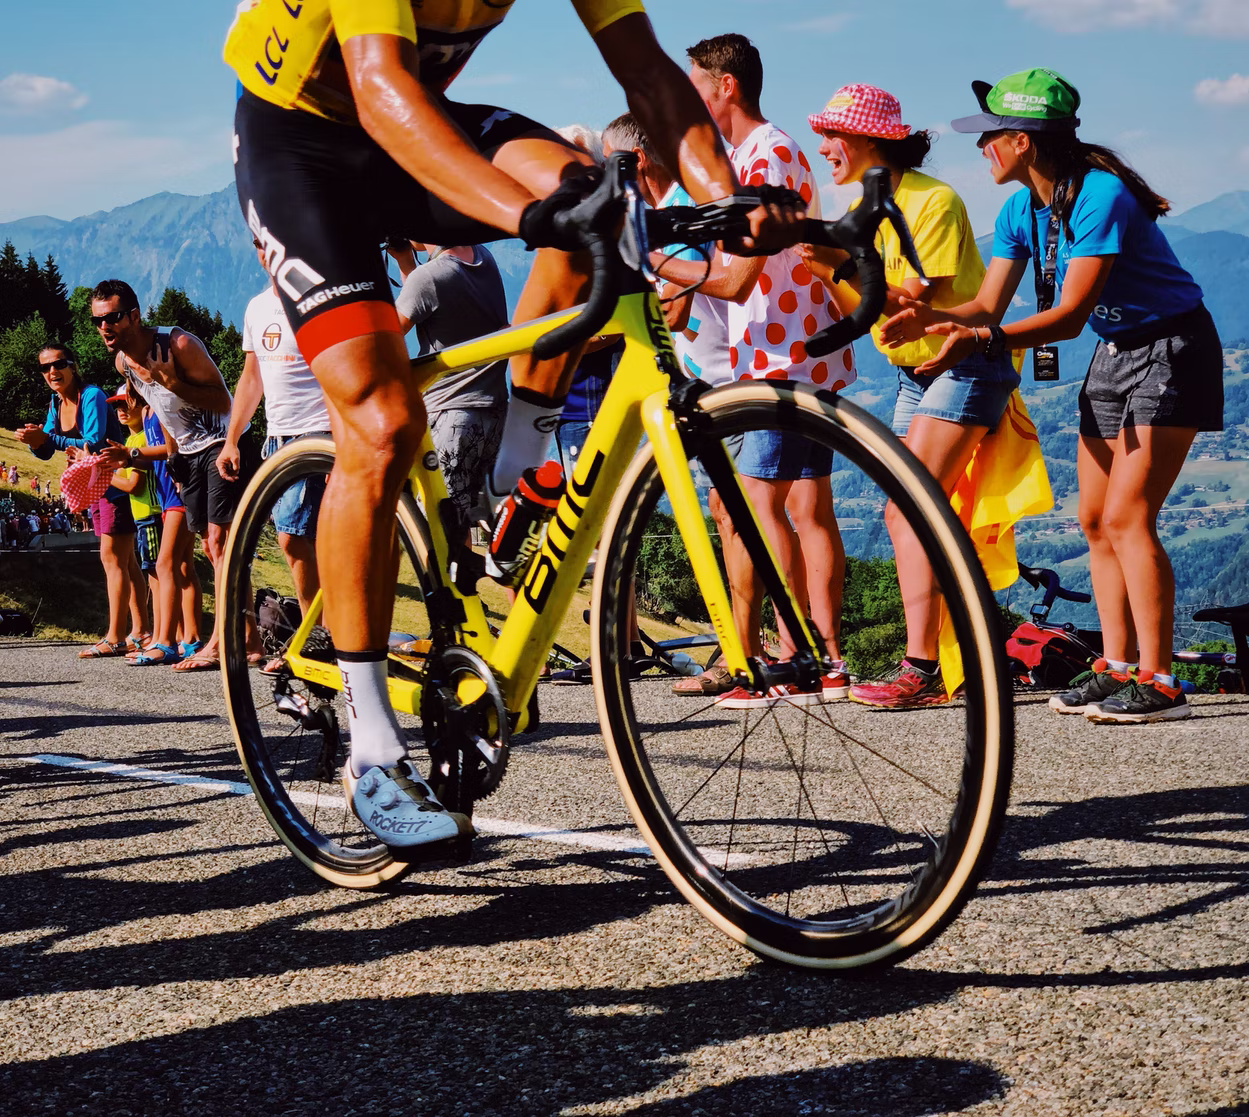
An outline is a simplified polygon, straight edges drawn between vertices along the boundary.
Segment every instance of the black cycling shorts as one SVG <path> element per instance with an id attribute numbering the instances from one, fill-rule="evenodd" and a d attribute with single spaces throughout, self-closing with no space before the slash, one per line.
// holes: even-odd
<path id="1" fill-rule="evenodd" d="M 505 239 L 511 235 L 464 216 L 423 188 L 357 125 L 340 124 L 304 111 L 283 109 L 244 91 L 235 109 L 236 183 L 241 207 L 254 238 L 261 243 L 301 351 L 309 361 L 332 344 L 369 333 L 399 330 L 382 247 L 383 239 L 393 235 L 439 245 L 466 245 Z M 565 142 L 531 119 L 493 106 L 460 104 L 444 100 L 442 106 L 478 150 L 487 155 L 506 142 L 536 132 L 546 132 L 557 142 Z"/>

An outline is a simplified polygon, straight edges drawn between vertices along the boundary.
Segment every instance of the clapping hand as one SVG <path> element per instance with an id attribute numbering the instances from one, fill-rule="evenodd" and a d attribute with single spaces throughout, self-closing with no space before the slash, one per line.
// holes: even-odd
<path id="1" fill-rule="evenodd" d="M 41 447 L 48 439 L 47 433 L 40 427 L 34 424 L 26 424 L 14 432 L 18 441 L 29 446 L 33 449 Z"/>
<path id="2" fill-rule="evenodd" d="M 946 332 L 933 330 L 934 320 L 932 309 L 927 303 L 904 296 L 899 299 L 900 310 L 885 322 L 881 328 L 881 344 L 888 348 L 896 348 L 904 344 L 922 339 L 931 332 Z"/>
<path id="3" fill-rule="evenodd" d="M 115 468 L 122 468 L 131 464 L 128 447 L 109 439 L 108 445 L 99 451 L 98 456 L 102 462 Z"/>

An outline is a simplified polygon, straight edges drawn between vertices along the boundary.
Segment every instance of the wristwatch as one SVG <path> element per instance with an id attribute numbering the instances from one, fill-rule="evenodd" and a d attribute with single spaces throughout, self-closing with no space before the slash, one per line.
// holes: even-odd
<path id="1" fill-rule="evenodd" d="M 129 457 L 132 463 L 138 464 L 142 459 L 141 449 L 137 446 L 129 448 Z"/>
<path id="2" fill-rule="evenodd" d="M 1003 330 L 1000 326 L 994 325 L 988 327 L 989 338 L 984 347 L 984 355 L 991 360 L 996 360 L 1002 357 L 1006 348 L 1006 337 Z"/>

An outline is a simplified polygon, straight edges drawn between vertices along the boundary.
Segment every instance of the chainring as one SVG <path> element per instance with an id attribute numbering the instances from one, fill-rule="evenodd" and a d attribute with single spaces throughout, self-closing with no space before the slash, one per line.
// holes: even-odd
<path id="1" fill-rule="evenodd" d="M 429 779 L 437 796 L 448 809 L 471 815 L 473 802 L 489 797 L 499 786 L 508 766 L 510 730 L 506 707 L 495 677 L 483 658 L 463 646 L 434 644 L 427 659 L 421 702 L 421 715 L 426 744 L 432 759 Z M 485 687 L 482 693 L 466 705 L 457 699 L 457 689 L 468 679 L 476 679 Z"/>

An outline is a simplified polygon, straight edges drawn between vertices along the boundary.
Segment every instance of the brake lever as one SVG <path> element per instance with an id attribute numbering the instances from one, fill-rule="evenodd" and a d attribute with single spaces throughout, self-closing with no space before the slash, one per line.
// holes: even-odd
<path id="1" fill-rule="evenodd" d="M 660 282 L 650 263 L 650 249 L 646 218 L 647 209 L 635 182 L 627 181 L 624 185 L 626 214 L 618 242 L 619 256 L 631 270 L 640 271 L 650 282 Z"/>

